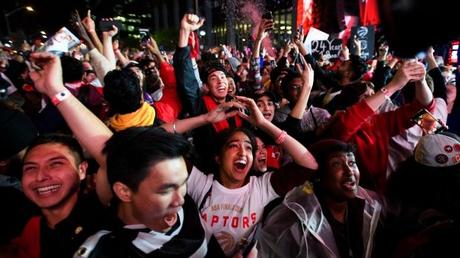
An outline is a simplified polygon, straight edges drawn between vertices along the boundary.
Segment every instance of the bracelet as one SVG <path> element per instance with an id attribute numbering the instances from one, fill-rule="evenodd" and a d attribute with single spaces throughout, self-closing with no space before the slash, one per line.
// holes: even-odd
<path id="1" fill-rule="evenodd" d="M 66 99 L 72 95 L 70 91 L 68 89 L 64 89 L 51 98 L 51 101 L 54 106 L 56 106 Z"/>
<path id="2" fill-rule="evenodd" d="M 286 139 L 287 134 L 286 131 L 282 130 L 280 134 L 277 137 L 275 141 L 275 143 L 279 145 L 283 143 L 284 143 L 284 142 Z"/>
<path id="3" fill-rule="evenodd" d="M 173 126 L 173 133 L 176 134 L 177 134 L 176 128 L 176 124 L 174 121 Z"/>

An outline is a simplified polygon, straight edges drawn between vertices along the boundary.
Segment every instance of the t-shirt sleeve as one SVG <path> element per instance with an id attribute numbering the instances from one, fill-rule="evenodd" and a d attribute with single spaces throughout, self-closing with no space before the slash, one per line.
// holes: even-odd
<path id="1" fill-rule="evenodd" d="M 204 173 L 194 166 L 191 172 L 187 181 L 187 191 L 188 195 L 190 195 L 197 205 L 201 202 L 202 198 L 204 197 L 211 187 L 213 180 L 213 175 L 205 175 Z"/>
<path id="2" fill-rule="evenodd" d="M 257 177 L 252 177 L 252 180 L 254 180 L 254 191 L 252 192 L 259 193 L 260 198 L 262 198 L 261 203 L 267 203 L 272 200 L 278 197 L 280 197 L 279 196 L 274 189 L 270 181 L 273 174 L 273 172 L 265 172 L 263 176 Z"/>

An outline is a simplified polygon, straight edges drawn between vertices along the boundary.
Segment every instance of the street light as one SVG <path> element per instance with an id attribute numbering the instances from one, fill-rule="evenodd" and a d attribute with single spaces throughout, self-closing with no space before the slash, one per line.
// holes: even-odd
<path id="1" fill-rule="evenodd" d="M 4 12 L 4 16 L 7 30 L 8 35 L 12 34 L 11 33 L 11 30 L 9 22 L 9 17 L 14 14 L 24 9 L 25 9 L 30 12 L 34 12 L 35 11 L 32 6 L 21 6 L 23 7 L 19 7 L 9 12 Z"/>

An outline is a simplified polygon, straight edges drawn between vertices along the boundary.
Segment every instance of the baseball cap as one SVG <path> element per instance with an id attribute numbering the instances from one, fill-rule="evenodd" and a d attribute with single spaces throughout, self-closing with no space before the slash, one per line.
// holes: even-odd
<path id="1" fill-rule="evenodd" d="M 415 161 L 423 165 L 431 167 L 447 167 L 456 165 L 460 163 L 460 137 L 455 134 L 447 132 L 443 132 L 438 134 L 432 134 L 426 135 L 421 138 L 416 146 L 414 151 L 414 155 Z"/>

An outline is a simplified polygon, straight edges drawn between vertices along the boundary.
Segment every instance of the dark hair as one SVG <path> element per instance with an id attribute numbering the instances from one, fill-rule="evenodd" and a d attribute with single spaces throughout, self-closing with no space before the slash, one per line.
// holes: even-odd
<path id="1" fill-rule="evenodd" d="M 288 97 L 289 95 L 289 86 L 292 81 L 297 78 L 301 78 L 301 75 L 297 72 L 290 70 L 289 71 L 283 79 L 281 84 L 281 88 L 285 97 Z"/>
<path id="2" fill-rule="evenodd" d="M 190 149 L 190 143 L 180 135 L 168 133 L 163 128 L 141 127 L 132 127 L 114 134 L 107 142 L 103 151 L 107 156 L 107 175 L 110 186 L 116 182 L 120 182 L 128 186 L 132 191 L 136 192 L 140 184 L 147 176 L 151 167 L 162 161 L 187 156 Z"/>
<path id="3" fill-rule="evenodd" d="M 81 147 L 77 140 L 71 136 L 66 134 L 54 133 L 39 135 L 29 146 L 24 156 L 24 159 L 33 148 L 40 145 L 47 144 L 59 144 L 63 145 L 69 149 L 74 157 L 77 165 L 81 163 L 84 159 L 83 152 Z"/>
<path id="4" fill-rule="evenodd" d="M 310 146 L 309 150 L 315 158 L 318 164 L 318 177 L 320 177 L 325 168 L 330 155 L 334 153 L 342 152 L 349 153 L 354 153 L 356 148 L 352 144 L 332 139 L 325 139 L 317 142 Z"/>
<path id="5" fill-rule="evenodd" d="M 347 86 L 343 88 L 340 94 L 335 97 L 326 105 L 326 109 L 332 114 L 339 110 L 344 110 L 349 107 L 358 102 L 363 94 L 367 92 L 368 87 L 374 88 L 373 84 L 368 81 L 358 81 Z"/>
<path id="6" fill-rule="evenodd" d="M 251 143 L 252 147 L 252 153 L 254 157 L 257 150 L 257 144 L 254 133 L 249 129 L 242 127 L 236 127 L 234 128 L 230 128 L 223 131 L 218 134 L 216 138 L 215 145 L 214 153 L 217 155 L 220 155 L 222 150 L 226 143 L 232 136 L 238 132 L 241 132 L 245 134 L 249 139 Z"/>
<path id="7" fill-rule="evenodd" d="M 68 56 L 62 56 L 60 59 L 61 61 L 63 80 L 64 83 L 71 82 L 81 81 L 84 73 L 83 66 L 82 62 L 75 58 Z"/>
<path id="8" fill-rule="evenodd" d="M 105 85 L 103 89 L 104 97 L 110 105 L 111 111 L 112 113 L 123 114 L 131 113 L 135 111 L 141 107 L 142 93 L 139 80 L 135 73 L 129 69 L 125 69 L 121 70 L 115 70 L 108 72 L 104 79 Z"/>
<path id="9" fill-rule="evenodd" d="M 22 92 L 23 91 L 22 87 L 25 82 L 25 80 L 21 78 L 21 74 L 22 74 L 28 71 L 28 69 L 27 64 L 13 59 L 12 59 L 8 61 L 8 65 L 5 74 L 18 89 L 18 90 Z"/>
<path id="10" fill-rule="evenodd" d="M 207 83 L 209 75 L 214 72 L 217 71 L 222 71 L 226 76 L 227 74 L 227 73 L 224 66 L 218 61 L 210 61 L 203 66 L 200 72 L 200 77 L 202 81 L 202 82 Z"/>
<path id="11" fill-rule="evenodd" d="M 162 81 L 160 75 L 157 73 L 147 73 L 147 71 L 146 70 L 144 83 L 143 88 L 144 86 L 144 91 L 150 94 L 154 93 L 156 91 L 162 87 Z"/>
<path id="12" fill-rule="evenodd" d="M 353 76 L 349 79 L 353 81 L 361 79 L 366 72 L 368 71 L 368 68 L 366 63 L 363 59 L 356 55 L 350 55 L 351 67 L 353 74 Z"/>

